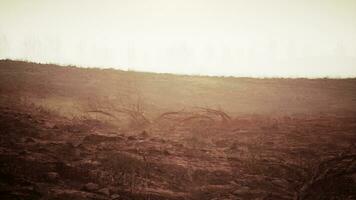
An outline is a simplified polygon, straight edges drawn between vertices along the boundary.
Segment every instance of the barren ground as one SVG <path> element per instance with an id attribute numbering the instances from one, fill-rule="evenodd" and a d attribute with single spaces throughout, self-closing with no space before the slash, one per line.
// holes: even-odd
<path id="1" fill-rule="evenodd" d="M 198 77 L 65 67 L 10 61 L 0 61 L 0 199 L 160 199 L 205 199 L 209 200 L 236 199 L 356 199 L 356 79 L 269 79 Z"/>

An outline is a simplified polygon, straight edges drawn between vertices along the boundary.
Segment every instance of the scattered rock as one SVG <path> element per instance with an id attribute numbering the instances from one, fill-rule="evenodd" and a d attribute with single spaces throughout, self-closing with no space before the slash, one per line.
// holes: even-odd
<path id="1" fill-rule="evenodd" d="M 179 148 L 184 148 L 184 144 L 180 143 L 176 143 L 173 145 Z"/>
<path id="2" fill-rule="evenodd" d="M 74 148 L 74 154 L 76 157 L 80 157 L 81 155 L 81 151 L 80 150 L 76 148 L 75 150 Z"/>
<path id="3" fill-rule="evenodd" d="M 87 144 L 97 144 L 103 142 L 116 142 L 122 140 L 122 138 L 117 136 L 110 136 L 95 134 L 92 134 L 85 136 L 82 143 Z"/>
<path id="4" fill-rule="evenodd" d="M 19 152 L 19 155 L 28 155 L 30 152 L 27 150 L 23 150 Z"/>
<path id="5" fill-rule="evenodd" d="M 48 122 L 48 121 L 44 123 L 44 125 L 46 128 L 53 129 L 56 127 L 56 124 L 51 122 Z"/>
<path id="6" fill-rule="evenodd" d="M 165 150 L 164 149 L 163 154 L 167 156 L 172 154 L 167 150 Z"/>
<path id="7" fill-rule="evenodd" d="M 163 138 L 153 137 L 155 138 L 151 138 L 150 140 L 156 142 L 162 143 L 166 143 L 166 140 L 162 139 Z"/>
<path id="8" fill-rule="evenodd" d="M 356 173 L 355 173 L 351 175 L 351 177 L 355 184 L 356 184 Z"/>
<path id="9" fill-rule="evenodd" d="M 115 194 L 111 195 L 111 200 L 119 200 L 120 196 L 119 194 Z"/>
<path id="10" fill-rule="evenodd" d="M 98 193 L 108 196 L 110 195 L 110 190 L 107 188 L 103 188 L 99 190 L 98 189 Z"/>
<path id="11" fill-rule="evenodd" d="M 120 187 L 112 186 L 108 186 L 109 189 L 111 194 L 115 194 L 119 193 L 120 189 Z"/>
<path id="12" fill-rule="evenodd" d="M 88 184 L 84 185 L 83 189 L 87 191 L 94 191 L 98 190 L 99 186 L 97 184 L 93 183 L 86 183 Z"/>
<path id="13" fill-rule="evenodd" d="M 145 130 L 141 132 L 141 136 L 145 138 L 148 137 L 148 134 Z"/>
<path id="14" fill-rule="evenodd" d="M 57 180 L 58 180 L 59 176 L 59 174 L 55 172 L 48 172 L 47 175 L 47 179 L 52 182 L 53 182 Z"/>
<path id="15" fill-rule="evenodd" d="M 136 140 L 138 139 L 134 136 L 130 136 L 126 139 L 131 140 Z"/>
<path id="16" fill-rule="evenodd" d="M 238 195 L 245 194 L 249 192 L 250 190 L 250 188 L 246 186 L 243 186 L 233 192 L 233 194 Z"/>
<path id="17" fill-rule="evenodd" d="M 278 179 L 273 179 L 272 182 L 274 184 L 282 187 L 286 185 L 287 184 L 286 181 L 285 181 Z"/>
<path id="18" fill-rule="evenodd" d="M 84 200 L 91 199 L 104 200 L 104 198 L 100 197 L 98 194 L 81 191 L 68 189 L 55 189 L 51 190 L 49 198 L 44 198 L 47 199 L 67 199 Z"/>
<path id="19" fill-rule="evenodd" d="M 33 143 L 36 141 L 34 139 L 30 137 L 25 137 L 27 138 L 22 138 L 21 137 L 20 142 L 25 143 Z"/>
<path id="20" fill-rule="evenodd" d="M 25 139 L 25 143 L 34 143 L 35 141 L 33 138 L 29 137 Z"/>
<path id="21" fill-rule="evenodd" d="M 67 142 L 72 146 L 76 148 L 80 146 L 82 144 L 82 140 L 80 139 L 74 139 L 73 137 L 72 141 Z"/>
<path id="22" fill-rule="evenodd" d="M 234 180 L 228 182 L 232 185 L 237 185 L 237 182 Z"/>

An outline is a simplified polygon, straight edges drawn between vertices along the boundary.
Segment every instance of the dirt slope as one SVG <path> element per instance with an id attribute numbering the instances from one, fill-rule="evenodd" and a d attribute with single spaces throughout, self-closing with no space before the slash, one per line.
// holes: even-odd
<path id="1" fill-rule="evenodd" d="M 104 70 L 69 68 L 9 61 L 2 61 L 0 69 L 1 82 L 0 129 L 0 199 L 195 199 L 356 199 L 356 116 L 353 105 L 355 80 L 318 80 L 244 79 L 173 76 Z M 140 107 L 130 107 L 128 94 L 140 94 L 133 99 Z M 102 109 L 94 114 L 83 111 L 90 108 Z M 244 95 L 237 92 L 239 87 L 247 91 Z M 213 108 L 214 103 L 220 105 L 221 109 Z M 205 100 L 212 103 L 198 103 Z M 114 109 L 121 110 L 118 115 Z M 107 117 L 106 112 L 114 117 Z M 260 100 L 262 94 L 267 96 Z M 293 100 L 295 96 L 302 99 Z M 246 88 L 254 88 L 253 92 Z"/>
<path id="2" fill-rule="evenodd" d="M 140 96 L 148 113 L 157 115 L 162 112 L 197 106 L 220 108 L 234 115 L 251 114 L 287 115 L 298 113 L 308 113 L 356 111 L 356 79 L 265 79 L 180 76 L 164 74 L 160 74 L 129 72 L 114 70 L 87 69 L 71 67 L 61 67 L 53 65 L 43 65 L 30 63 L 10 61 L 0 61 L 0 90 L 2 94 L 16 94 L 52 108 L 71 111 L 73 106 L 80 108 L 90 101 L 99 101 L 103 99 L 110 99 L 121 98 L 133 94 Z"/>

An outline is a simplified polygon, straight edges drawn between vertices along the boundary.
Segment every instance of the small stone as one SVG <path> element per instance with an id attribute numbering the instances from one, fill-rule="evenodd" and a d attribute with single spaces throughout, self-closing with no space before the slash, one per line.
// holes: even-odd
<path id="1" fill-rule="evenodd" d="M 228 182 L 232 185 L 237 185 L 237 182 L 234 180 Z"/>
<path id="2" fill-rule="evenodd" d="M 120 189 L 119 187 L 111 186 L 107 187 L 109 188 L 111 194 L 119 193 Z"/>
<path id="3" fill-rule="evenodd" d="M 242 194 L 248 193 L 250 190 L 250 188 L 245 186 L 243 186 L 233 192 L 233 194 L 237 195 Z"/>
<path id="4" fill-rule="evenodd" d="M 110 195 L 110 190 L 107 188 L 103 188 L 99 190 L 98 189 L 98 193 L 108 196 Z"/>
<path id="5" fill-rule="evenodd" d="M 29 153 L 29 151 L 25 150 L 23 150 L 19 152 L 19 155 L 28 155 Z"/>
<path id="6" fill-rule="evenodd" d="M 29 137 L 27 138 L 26 138 L 24 142 L 27 143 L 34 143 L 35 141 L 33 138 Z"/>
<path id="7" fill-rule="evenodd" d="M 52 182 L 56 181 L 59 177 L 59 174 L 55 172 L 48 172 L 47 175 L 48 180 Z"/>
<path id="8" fill-rule="evenodd" d="M 356 173 L 355 173 L 351 175 L 351 177 L 356 185 Z"/>
<path id="9" fill-rule="evenodd" d="M 80 157 L 81 155 L 81 151 L 77 148 L 75 149 L 74 150 L 74 154 L 76 157 Z"/>
<path id="10" fill-rule="evenodd" d="M 136 140 L 136 137 L 132 136 L 130 136 L 126 139 L 131 140 Z"/>
<path id="11" fill-rule="evenodd" d="M 32 143 L 36 141 L 32 138 L 30 137 L 22 137 L 24 138 L 20 138 L 20 142 L 23 143 Z"/>
<path id="12" fill-rule="evenodd" d="M 286 185 L 286 182 L 282 180 L 277 179 L 273 179 L 275 180 L 272 180 L 272 183 L 279 186 L 283 186 Z"/>
<path id="13" fill-rule="evenodd" d="M 97 188 L 99 188 L 97 184 L 93 183 L 87 183 L 83 188 L 84 190 L 89 191 L 95 191 L 99 189 Z"/>
<path id="14" fill-rule="evenodd" d="M 119 200 L 120 196 L 119 194 L 115 194 L 111 195 L 111 200 Z"/>
<path id="15" fill-rule="evenodd" d="M 46 128 L 52 129 L 57 125 L 55 123 L 49 122 L 45 122 L 44 125 Z"/>
<path id="16" fill-rule="evenodd" d="M 167 156 L 172 154 L 167 150 L 165 150 L 164 149 L 163 154 Z"/>
<path id="17" fill-rule="evenodd" d="M 146 130 L 145 130 L 141 132 L 141 136 L 144 137 L 148 137 L 148 132 L 147 134 Z"/>

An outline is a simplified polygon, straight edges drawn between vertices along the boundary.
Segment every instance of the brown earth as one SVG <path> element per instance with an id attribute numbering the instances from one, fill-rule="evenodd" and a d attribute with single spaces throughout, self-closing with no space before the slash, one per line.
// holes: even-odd
<path id="1" fill-rule="evenodd" d="M 6 60 L 0 63 L 0 199 L 194 199 L 356 199 L 356 79 L 267 79 L 177 76 L 173 75 L 130 72 L 44 65 Z"/>

